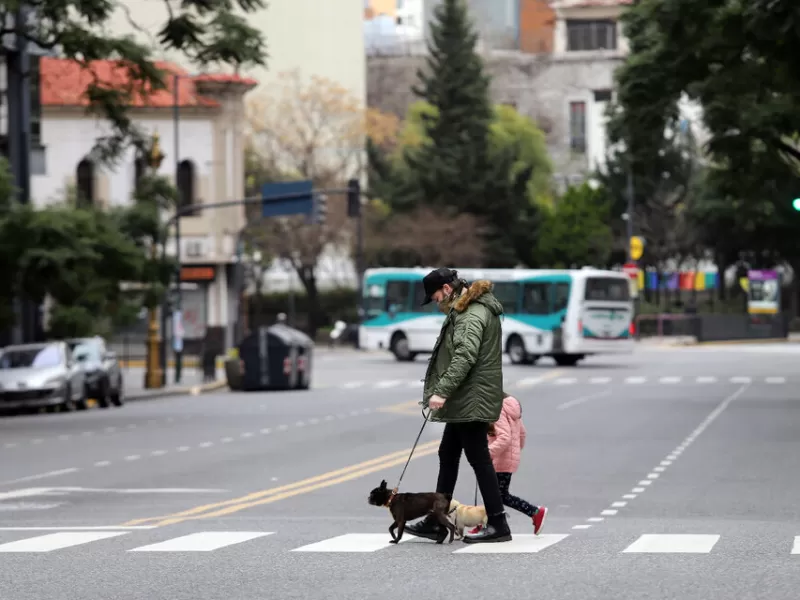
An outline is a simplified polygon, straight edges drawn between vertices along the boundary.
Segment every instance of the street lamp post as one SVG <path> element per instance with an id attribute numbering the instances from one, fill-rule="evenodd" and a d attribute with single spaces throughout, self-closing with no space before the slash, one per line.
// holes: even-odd
<path id="1" fill-rule="evenodd" d="M 150 307 L 148 313 L 147 359 L 144 385 L 146 389 L 159 388 L 163 386 L 162 373 L 159 363 L 160 347 L 159 326 L 155 307 Z M 164 157 L 160 147 L 159 136 L 157 132 L 153 134 L 151 147 L 147 157 L 149 166 L 154 173 L 158 170 Z M 157 240 L 154 238 L 151 248 L 151 260 L 157 260 Z"/>

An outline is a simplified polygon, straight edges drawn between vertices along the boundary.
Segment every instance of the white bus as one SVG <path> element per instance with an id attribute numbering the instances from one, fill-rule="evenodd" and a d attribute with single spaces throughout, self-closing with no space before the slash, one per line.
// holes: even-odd
<path id="1" fill-rule="evenodd" d="M 634 308 L 627 274 L 586 267 L 580 270 L 481 269 L 456 269 L 461 277 L 469 281 L 488 279 L 494 283 L 494 293 L 503 305 L 503 348 L 513 364 L 533 364 L 543 356 L 550 356 L 560 366 L 572 366 L 588 355 L 630 353 L 634 350 L 633 329 Z M 431 352 L 444 319 L 435 302 L 421 307 L 424 296 L 422 278 L 431 270 L 423 268 L 380 268 L 366 270 L 364 277 L 364 320 L 358 329 L 360 348 L 391 351 L 399 361 L 411 361 L 419 354 Z"/>

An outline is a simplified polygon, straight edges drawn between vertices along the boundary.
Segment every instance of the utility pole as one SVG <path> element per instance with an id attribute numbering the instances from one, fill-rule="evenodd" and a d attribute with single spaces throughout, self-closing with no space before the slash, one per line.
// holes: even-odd
<path id="1" fill-rule="evenodd" d="M 173 84 L 173 97 L 174 137 L 174 151 L 175 179 L 178 195 L 179 209 L 185 205 L 185 200 L 178 181 L 180 159 L 179 130 L 180 117 L 179 100 L 179 75 L 175 73 Z M 175 226 L 176 246 L 176 288 L 173 324 L 178 320 L 182 326 L 181 250 L 180 212 L 176 212 Z M 173 340 L 175 353 L 175 383 L 177 384 L 181 382 L 182 364 L 183 338 L 175 335 Z"/>
<path id="2" fill-rule="evenodd" d="M 17 190 L 17 201 L 24 205 L 30 203 L 30 158 L 31 150 L 30 127 L 31 123 L 30 80 L 30 60 L 26 28 L 30 13 L 30 8 L 21 4 L 14 15 L 14 47 L 6 50 L 6 65 L 8 112 L 8 157 Z M 33 342 L 37 335 L 37 315 L 38 307 L 27 297 L 21 295 L 15 299 L 16 325 L 14 329 L 12 339 L 14 343 Z"/>
<path id="3" fill-rule="evenodd" d="M 631 243 L 634 233 L 633 225 L 634 227 L 634 193 L 632 169 L 629 165 L 627 176 L 627 257 L 629 263 L 633 261 L 631 250 Z"/>

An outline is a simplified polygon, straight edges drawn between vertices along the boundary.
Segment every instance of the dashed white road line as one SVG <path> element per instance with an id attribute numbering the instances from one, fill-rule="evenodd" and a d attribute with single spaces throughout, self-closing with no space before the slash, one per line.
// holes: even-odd
<path id="1" fill-rule="evenodd" d="M 667 470 L 682 453 L 725 411 L 731 403 L 744 393 L 749 387 L 745 384 L 736 391 L 725 398 L 715 408 L 691 433 L 656 466 L 647 474 L 645 479 L 638 482 L 637 487 L 633 487 L 630 493 L 622 494 L 622 500 L 612 502 L 610 507 L 601 511 L 602 517 L 593 517 L 586 519 L 586 523 L 596 523 L 602 521 L 603 517 L 617 515 L 620 509 L 627 507 L 631 500 L 635 499 L 642 493 Z M 673 550 L 648 550 L 655 552 L 669 552 Z M 584 529 L 588 528 L 577 525 L 572 529 Z M 645 550 L 632 550 L 636 552 Z"/>
<path id="2" fill-rule="evenodd" d="M 641 377 L 637 376 L 635 377 L 628 377 L 625 379 L 625 383 L 630 384 L 642 384 L 646 382 L 646 377 Z"/>
<path id="3" fill-rule="evenodd" d="M 570 408 L 584 403 L 594 399 L 607 396 L 611 394 L 611 390 L 607 390 L 602 392 L 588 395 L 577 398 L 563 403 L 557 406 L 557 410 L 565 410 Z"/>

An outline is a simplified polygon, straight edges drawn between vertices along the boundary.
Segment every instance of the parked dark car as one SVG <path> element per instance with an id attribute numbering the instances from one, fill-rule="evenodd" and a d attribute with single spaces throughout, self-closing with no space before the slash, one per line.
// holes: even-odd
<path id="1" fill-rule="evenodd" d="M 101 408 L 107 408 L 111 406 L 122 406 L 124 402 L 124 389 L 122 372 L 115 353 L 108 349 L 103 339 L 99 337 L 92 337 L 88 338 L 75 338 L 67 341 L 75 359 L 86 375 L 86 397 L 96 399 Z"/>

